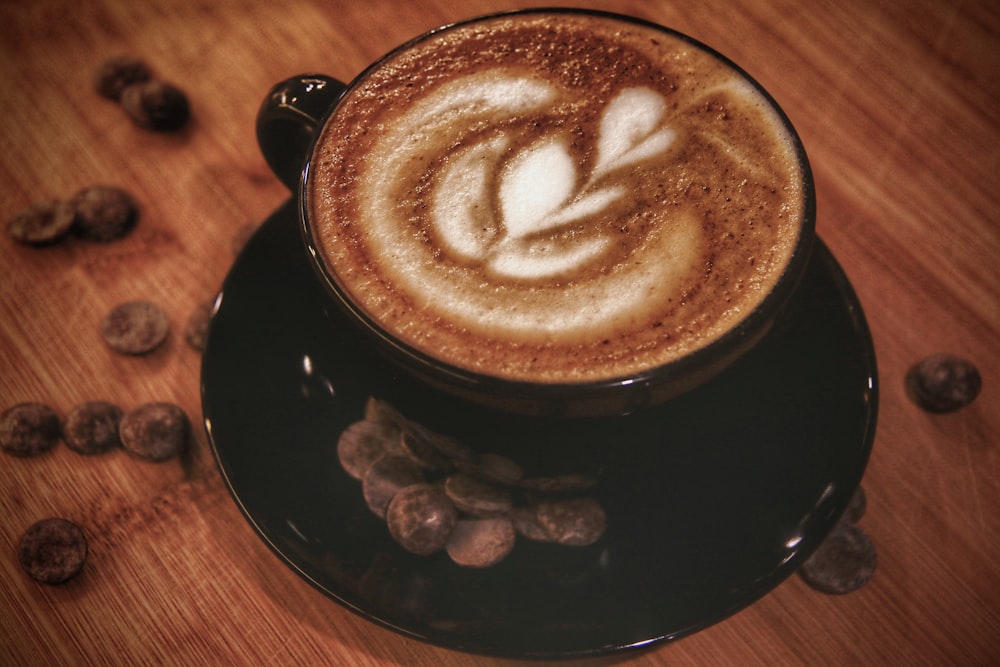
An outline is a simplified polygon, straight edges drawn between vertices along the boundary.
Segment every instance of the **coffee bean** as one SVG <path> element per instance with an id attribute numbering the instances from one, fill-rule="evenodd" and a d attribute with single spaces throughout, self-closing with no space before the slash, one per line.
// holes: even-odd
<path id="1" fill-rule="evenodd" d="M 173 85 L 159 81 L 151 80 L 128 86 L 121 93 L 120 102 L 130 119 L 140 128 L 156 131 L 171 131 L 179 129 L 185 125 L 190 115 L 189 101 L 183 91 Z"/>
<path id="2" fill-rule="evenodd" d="M 563 500 L 540 502 L 537 507 L 537 515 L 539 523 L 554 540 L 560 544 L 571 546 L 585 546 L 595 543 L 603 534 L 606 527 L 606 514 L 603 508 L 596 500 L 589 498 L 576 498 Z"/>
<path id="3" fill-rule="evenodd" d="M 843 514 L 842 519 L 852 523 L 856 523 L 862 518 L 866 511 L 867 505 L 866 495 L 862 487 L 858 486 L 851 498 L 848 505 Z"/>
<path id="4" fill-rule="evenodd" d="M 490 452 L 486 452 L 477 459 L 477 468 L 479 472 L 489 479 L 506 484 L 514 484 L 520 481 L 524 476 L 524 471 L 521 465 L 506 456 Z"/>
<path id="5" fill-rule="evenodd" d="M 550 543 L 556 540 L 539 521 L 537 505 L 515 506 L 510 513 L 509 516 L 517 533 L 525 537 L 534 541 Z"/>
<path id="6" fill-rule="evenodd" d="M 512 509 L 512 498 L 510 492 L 505 488 L 483 482 L 463 473 L 454 473 L 446 478 L 444 484 L 444 490 L 446 494 L 454 503 L 460 512 L 475 517 L 490 517 L 505 514 Z"/>
<path id="7" fill-rule="evenodd" d="M 8 231 L 12 238 L 21 243 L 31 245 L 42 245 L 55 243 L 67 235 L 74 223 L 75 213 L 73 205 L 68 202 L 56 200 L 46 200 L 32 204 L 18 213 L 9 221 Z"/>
<path id="8" fill-rule="evenodd" d="M 465 446 L 455 438 L 441 434 L 425 428 L 420 427 L 416 430 L 423 437 L 427 444 L 431 447 L 439 454 L 449 461 L 448 471 L 453 469 L 455 463 L 465 461 L 473 461 L 476 457 L 476 453 L 471 449 Z"/>
<path id="9" fill-rule="evenodd" d="M 40 582 L 53 585 L 63 583 L 75 576 L 81 571 L 87 558 L 88 546 L 86 538 L 79 526 L 68 520 L 60 518 L 48 518 L 33 524 L 21 536 L 18 547 L 18 555 L 22 567 L 28 575 Z"/>
<path id="10" fill-rule="evenodd" d="M 868 535 L 857 525 L 841 521 L 824 540 L 810 557 L 804 561 L 799 571 L 801 578 L 810 586 L 825 593 L 842 594 L 857 590 L 869 582 L 875 571 L 877 558 L 875 548 Z"/>
<path id="11" fill-rule="evenodd" d="M 137 58 L 129 56 L 115 56 L 101 63 L 95 71 L 93 81 L 94 87 L 99 94 L 111 100 L 118 101 L 124 89 L 134 84 L 147 81 L 151 78 L 151 71 L 144 62 Z"/>
<path id="12" fill-rule="evenodd" d="M 404 454 L 400 444 L 401 433 L 395 425 L 373 421 L 367 419 L 350 424 L 341 434 L 337 444 L 337 456 L 342 467 L 350 476 L 358 480 L 362 480 L 369 467 L 380 458 L 389 454 Z"/>
<path id="13" fill-rule="evenodd" d="M 464 518 L 458 520 L 446 546 L 446 550 L 449 556 L 456 564 L 467 567 L 482 568 L 494 565 L 502 560 L 513 550 L 516 540 L 516 533 L 511 521 L 506 515 L 486 518 Z"/>
<path id="14" fill-rule="evenodd" d="M 393 538 L 406 550 L 417 555 L 430 555 L 445 548 L 457 521 L 458 515 L 455 506 L 440 489 L 429 484 L 416 484 L 405 488 L 398 492 L 388 506 L 386 518 L 389 531 Z"/>
<path id="15" fill-rule="evenodd" d="M 59 441 L 62 429 L 59 417 L 49 406 L 39 403 L 28 402 L 15 405 L 4 411 L 0 417 L 0 448 L 9 454 L 22 457 L 36 456 L 51 450 Z"/>
<path id="16" fill-rule="evenodd" d="M 496 453 L 478 453 L 456 439 L 434 431 L 404 415 L 386 401 L 370 397 L 365 406 L 365 419 L 346 428 L 338 442 L 338 457 L 349 474 L 361 480 L 365 502 L 376 515 L 386 520 L 391 536 L 407 550 L 417 555 L 429 555 L 445 549 L 456 564 L 469 567 L 487 567 L 503 559 L 514 547 L 518 534 L 535 541 L 583 547 L 594 543 L 605 533 L 607 518 L 602 506 L 592 498 L 576 497 L 579 493 L 595 489 L 599 480 L 588 474 L 568 474 L 524 479 L 524 470 L 516 461 Z"/>
<path id="17" fill-rule="evenodd" d="M 169 333 L 169 321 L 165 313 L 158 307 L 151 303 L 143 301 L 134 301 L 121 304 L 112 309 L 101 323 L 101 332 L 104 339 L 111 348 L 123 354 L 138 355 L 150 352 L 162 344 Z"/>
<path id="18" fill-rule="evenodd" d="M 435 434 L 424 429 L 417 429 L 412 426 L 403 430 L 400 442 L 405 452 L 418 464 L 430 472 L 446 473 L 454 469 L 454 463 L 449 457 L 443 454 L 433 442 Z"/>
<path id="19" fill-rule="evenodd" d="M 198 352 L 203 352 L 206 344 L 209 329 L 214 309 L 214 300 L 199 305 L 193 310 L 189 317 L 185 326 L 184 335 L 185 340 L 192 349 Z"/>
<path id="20" fill-rule="evenodd" d="M 438 433 L 414 420 L 406 417 L 386 401 L 370 397 L 365 406 L 365 415 L 367 419 L 392 424 L 408 435 L 412 455 L 426 464 L 430 468 L 437 468 L 444 472 L 450 472 L 457 461 L 473 461 L 476 456 L 475 452 L 461 443 L 455 438 Z"/>
<path id="21" fill-rule="evenodd" d="M 408 457 L 399 455 L 388 455 L 380 458 L 369 467 L 364 475 L 362 485 L 363 495 L 368 506 L 378 517 L 385 519 L 388 506 L 397 493 L 404 488 L 416 484 L 422 483 L 426 481 L 421 468 Z"/>
<path id="22" fill-rule="evenodd" d="M 101 242 L 107 242 L 121 238 L 133 229 L 138 217 L 138 207 L 129 193 L 117 187 L 102 185 L 95 185 L 83 189 L 76 194 L 71 201 L 75 211 L 74 232 L 84 238 Z"/>
<path id="23" fill-rule="evenodd" d="M 191 428 L 187 415 L 180 407 L 169 403 L 154 402 L 142 405 L 126 413 L 120 421 L 119 432 L 121 443 L 126 450 L 141 458 L 153 461 L 163 461 L 177 456 L 186 448 Z"/>
<path id="24" fill-rule="evenodd" d="M 457 467 L 463 472 L 470 476 L 485 482 L 506 485 L 515 485 L 523 478 L 524 474 L 523 468 L 517 463 L 508 457 L 494 453 L 488 452 L 482 454 L 472 461 L 457 461 Z"/>
<path id="25" fill-rule="evenodd" d="M 979 371 L 970 361 L 943 353 L 925 358 L 910 368 L 906 376 L 905 384 L 909 397 L 920 407 L 928 412 L 943 413 L 954 411 L 971 403 L 978 395 L 982 386 L 982 380 Z"/>
<path id="26" fill-rule="evenodd" d="M 87 455 L 103 453 L 120 446 L 119 428 L 122 412 L 118 406 L 104 401 L 91 401 L 78 404 L 68 413 L 63 426 L 64 439 L 68 447 L 76 452 Z"/>

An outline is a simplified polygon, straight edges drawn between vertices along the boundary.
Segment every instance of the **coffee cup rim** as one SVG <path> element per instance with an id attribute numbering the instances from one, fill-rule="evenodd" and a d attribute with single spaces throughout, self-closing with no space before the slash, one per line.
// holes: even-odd
<path id="1" fill-rule="evenodd" d="M 772 95 L 744 69 L 718 50 L 678 30 L 637 17 L 605 10 L 563 7 L 537 7 L 502 11 L 473 17 L 430 29 L 394 47 L 365 68 L 347 84 L 337 101 L 323 115 L 308 149 L 299 180 L 297 197 L 300 231 L 313 267 L 327 291 L 362 329 L 375 338 L 381 348 L 408 370 L 439 386 L 473 396 L 516 397 L 523 396 L 533 403 L 544 404 L 568 401 L 600 401 L 601 397 L 622 389 L 632 389 L 643 403 L 647 392 L 641 390 L 673 379 L 683 385 L 690 384 L 683 381 L 736 347 L 752 345 L 766 330 L 798 286 L 809 262 L 816 237 L 816 201 L 813 174 L 802 140 L 787 114 Z M 546 14 L 594 16 L 654 29 L 687 43 L 717 59 L 744 79 L 766 101 L 788 135 L 801 172 L 802 198 L 803 204 L 798 236 L 784 268 L 765 297 L 733 327 L 707 344 L 671 361 L 629 374 L 579 382 L 549 382 L 512 379 L 461 367 L 439 359 L 398 339 L 383 328 L 341 288 L 322 258 L 323 254 L 309 218 L 309 192 L 311 165 L 316 156 L 317 146 L 330 119 L 336 112 L 340 101 L 383 64 L 409 48 L 439 34 L 473 24 L 510 16 Z M 682 393 L 694 386 L 684 386 L 677 393 Z"/>

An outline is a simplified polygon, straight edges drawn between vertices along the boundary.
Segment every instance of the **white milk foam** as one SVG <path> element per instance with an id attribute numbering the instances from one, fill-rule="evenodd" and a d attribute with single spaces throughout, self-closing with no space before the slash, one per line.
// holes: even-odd
<path id="1" fill-rule="evenodd" d="M 345 98 L 324 131 L 310 174 L 309 204 L 329 269 L 363 309 L 408 343 L 458 365 L 510 377 L 551 382 L 617 376 L 674 359 L 722 335 L 760 302 L 786 263 L 797 238 L 803 209 L 801 174 L 794 143 L 772 106 L 748 81 L 713 56 L 657 30 L 586 17 L 549 23 L 544 18 L 496 20 L 497 28 L 475 26 L 433 37 L 378 69 Z M 546 39 L 557 45 L 560 68 L 552 66 Z M 509 37 L 518 48 L 492 52 Z"/>
<path id="2" fill-rule="evenodd" d="M 479 73 L 439 88 L 385 128 L 383 137 L 368 157 L 369 163 L 382 166 L 380 176 L 363 182 L 362 200 L 371 203 L 362 213 L 368 243 L 393 260 L 381 268 L 404 290 L 431 298 L 423 307 L 442 311 L 450 319 L 472 329 L 483 328 L 532 339 L 557 333 L 569 337 L 642 309 L 642 304 L 679 290 L 675 281 L 689 268 L 701 244 L 699 228 L 689 219 L 664 220 L 660 226 L 671 231 L 650 241 L 658 261 L 614 268 L 597 281 L 572 282 L 579 272 L 593 268 L 614 240 L 601 219 L 602 210 L 627 197 L 627 187 L 614 183 L 614 172 L 663 155 L 674 141 L 677 131 L 663 125 L 664 100 L 655 90 L 628 88 L 611 101 L 601 117 L 594 169 L 583 175 L 561 136 L 543 137 L 511 153 L 517 139 L 500 130 L 469 146 L 462 141 L 469 128 L 486 118 L 493 124 L 554 105 L 564 93 L 549 82 L 510 75 L 499 69 Z M 494 291 L 455 287 L 465 270 L 427 262 L 426 247 L 400 231 L 396 188 L 410 177 L 413 163 L 453 145 L 461 146 L 447 160 L 433 186 L 431 217 L 436 240 L 462 266 L 480 267 L 508 291 L 530 290 L 534 304 L 523 298 L 507 303 Z M 559 235 L 572 224 L 579 223 L 568 242 Z M 539 281 L 560 280 L 556 286 Z"/>

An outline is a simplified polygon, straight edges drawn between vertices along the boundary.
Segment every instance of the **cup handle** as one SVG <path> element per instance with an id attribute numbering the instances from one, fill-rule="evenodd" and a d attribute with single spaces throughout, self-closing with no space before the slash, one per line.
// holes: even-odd
<path id="1" fill-rule="evenodd" d="M 339 99 L 346 88 L 345 84 L 328 76 L 315 74 L 306 74 L 292 77 L 274 86 L 265 98 L 257 114 L 256 125 L 257 141 L 267 163 L 278 179 L 295 192 L 314 137 L 326 113 Z"/>

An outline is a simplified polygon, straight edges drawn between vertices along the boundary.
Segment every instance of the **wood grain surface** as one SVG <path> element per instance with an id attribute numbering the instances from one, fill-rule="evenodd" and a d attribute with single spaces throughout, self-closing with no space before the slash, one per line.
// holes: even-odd
<path id="1" fill-rule="evenodd" d="M 107 245 L 74 241 L 33 249 L 0 235 L 0 408 L 24 401 L 45 401 L 62 414 L 83 400 L 106 399 L 127 408 L 158 399 L 184 407 L 196 426 L 192 451 L 180 461 L 152 464 L 120 452 L 85 458 L 62 446 L 34 459 L 0 458 L 0 665 L 496 665 L 513 663 L 431 647 L 375 626 L 326 598 L 281 564 L 243 520 L 215 468 L 201 424 L 198 354 L 183 341 L 183 325 L 194 307 L 215 295 L 234 257 L 233 240 L 244 225 L 259 223 L 290 195 L 264 164 L 253 135 L 256 109 L 273 82 L 310 70 L 348 80 L 384 51 L 437 24 L 523 4 L 500 1 L 165 0 L 158 2 L 34 0 L 0 2 L 0 211 L 4 221 L 37 199 L 66 198 L 91 183 L 117 184 L 141 202 L 140 224 L 129 237 Z M 986 0 L 855 1 L 709 0 L 695 2 L 579 1 L 573 4 L 628 13 L 679 29 L 717 48 L 743 66 L 771 92 L 793 120 L 811 157 L 818 192 L 819 230 L 855 285 L 872 329 L 879 360 L 882 412 L 865 484 L 870 508 L 862 523 L 878 547 L 878 570 L 869 586 L 848 596 L 823 596 L 794 576 L 751 607 L 691 637 L 599 662 L 634 665 L 1000 665 L 1000 179 L 1000 7 Z M 94 94 L 90 78 L 99 61 L 119 53 L 139 55 L 190 95 L 194 121 L 180 134 L 152 134 L 132 126 L 116 105 Z M 90 538 L 90 556 L 82 575 L 62 587 L 37 584 L 22 573 L 14 553 L 19 535 L 31 522 L 53 514 L 75 520 Z M 931 416 L 906 397 L 902 379 L 911 363 L 943 351 L 975 361 L 985 382 L 975 403 L 953 414 Z M 113 354 L 99 338 L 98 321 L 114 304 L 139 297 L 163 305 L 173 325 L 168 343 L 147 357 Z"/>

